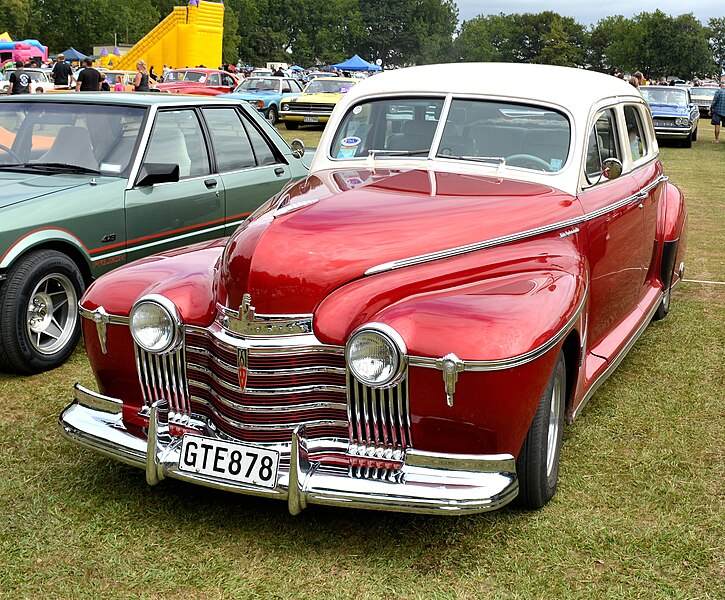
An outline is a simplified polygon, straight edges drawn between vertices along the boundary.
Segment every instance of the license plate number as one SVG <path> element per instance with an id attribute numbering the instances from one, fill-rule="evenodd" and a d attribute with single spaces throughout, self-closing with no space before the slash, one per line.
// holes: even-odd
<path id="1" fill-rule="evenodd" d="M 304 122 L 311 123 L 317 123 L 318 121 L 318 117 L 314 116 L 308 116 L 304 117 Z"/>
<path id="2" fill-rule="evenodd" d="M 278 470 L 279 456 L 278 452 L 255 446 L 218 440 L 188 434 L 183 437 L 179 466 L 180 471 L 207 475 L 236 482 L 248 483 L 259 486 L 272 488 L 276 486 Z"/>

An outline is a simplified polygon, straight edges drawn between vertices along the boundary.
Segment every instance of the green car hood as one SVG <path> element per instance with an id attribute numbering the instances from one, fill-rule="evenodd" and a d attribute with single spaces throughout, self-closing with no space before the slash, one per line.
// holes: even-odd
<path id="1" fill-rule="evenodd" d="M 75 174 L 71 175 L 56 174 L 52 175 L 30 173 L 0 172 L 0 209 L 28 200 L 51 194 L 65 191 L 82 186 L 87 186 L 92 176 Z"/>

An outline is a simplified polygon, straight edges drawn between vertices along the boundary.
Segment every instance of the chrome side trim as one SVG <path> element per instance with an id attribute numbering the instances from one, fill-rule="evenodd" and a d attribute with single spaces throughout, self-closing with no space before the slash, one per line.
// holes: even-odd
<path id="1" fill-rule="evenodd" d="M 374 266 L 365 271 L 364 276 L 372 275 L 471 253 L 496 246 L 515 242 L 534 237 L 562 229 L 567 229 L 582 224 L 625 206 L 634 201 L 639 200 L 656 186 L 668 180 L 667 176 L 662 175 L 656 180 L 635 194 L 604 207 L 581 216 L 549 225 L 466 245 L 392 261 Z"/>
<path id="2" fill-rule="evenodd" d="M 598 389 L 616 369 L 639 339 L 649 325 L 663 298 L 664 294 L 660 293 L 657 300 L 646 315 L 634 334 L 620 352 L 592 384 L 580 403 L 574 411 L 571 420 L 574 421 Z"/>
<path id="3" fill-rule="evenodd" d="M 82 317 L 96 322 L 96 315 L 102 311 L 103 319 L 107 319 L 106 323 L 110 324 L 125 325 L 129 325 L 129 317 L 127 316 L 116 315 L 108 313 L 101 307 L 92 311 L 87 309 L 80 305 L 79 306 L 79 312 Z"/>
<path id="4" fill-rule="evenodd" d="M 581 315 L 588 296 L 588 288 L 584 294 L 583 298 L 573 315 L 561 329 L 547 341 L 538 347 L 526 353 L 506 359 L 487 361 L 478 361 L 462 360 L 463 366 L 463 371 L 493 371 L 521 366 L 542 356 L 559 343 L 572 329 Z M 443 360 L 439 358 L 409 356 L 409 364 L 412 366 L 442 369 Z"/>

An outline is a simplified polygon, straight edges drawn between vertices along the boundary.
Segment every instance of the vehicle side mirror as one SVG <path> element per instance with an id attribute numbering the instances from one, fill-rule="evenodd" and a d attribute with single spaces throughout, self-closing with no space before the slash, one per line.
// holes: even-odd
<path id="1" fill-rule="evenodd" d="M 617 179 L 621 176 L 623 169 L 623 165 L 621 161 L 615 158 L 608 158 L 603 161 L 601 169 L 602 174 L 606 179 L 611 180 Z"/>
<path id="2" fill-rule="evenodd" d="M 175 182 L 179 182 L 179 165 L 175 163 L 144 163 L 140 170 L 136 185 L 138 187 L 145 187 L 152 186 L 158 183 Z"/>
<path id="3" fill-rule="evenodd" d="M 291 93 L 291 88 L 287 87 L 283 87 L 282 89 L 282 93 Z"/>
<path id="4" fill-rule="evenodd" d="M 236 87 L 235 85 L 231 85 L 229 86 L 230 92 L 234 93 L 233 92 L 235 91 Z"/>
<path id="5" fill-rule="evenodd" d="M 290 146 L 292 150 L 292 154 L 297 158 L 302 158 L 305 153 L 305 147 L 303 142 L 299 139 L 295 139 L 291 142 Z"/>

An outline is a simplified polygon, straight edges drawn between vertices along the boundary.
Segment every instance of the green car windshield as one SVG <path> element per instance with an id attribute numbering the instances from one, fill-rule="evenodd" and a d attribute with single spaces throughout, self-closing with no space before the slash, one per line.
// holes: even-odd
<path id="1" fill-rule="evenodd" d="M 127 177 L 146 112 L 146 108 L 109 105 L 97 105 L 85 103 L 47 103 L 18 101 L 0 103 L 0 167 L 15 165 L 27 168 L 38 168 L 54 166 L 100 173 L 108 176 Z"/>

